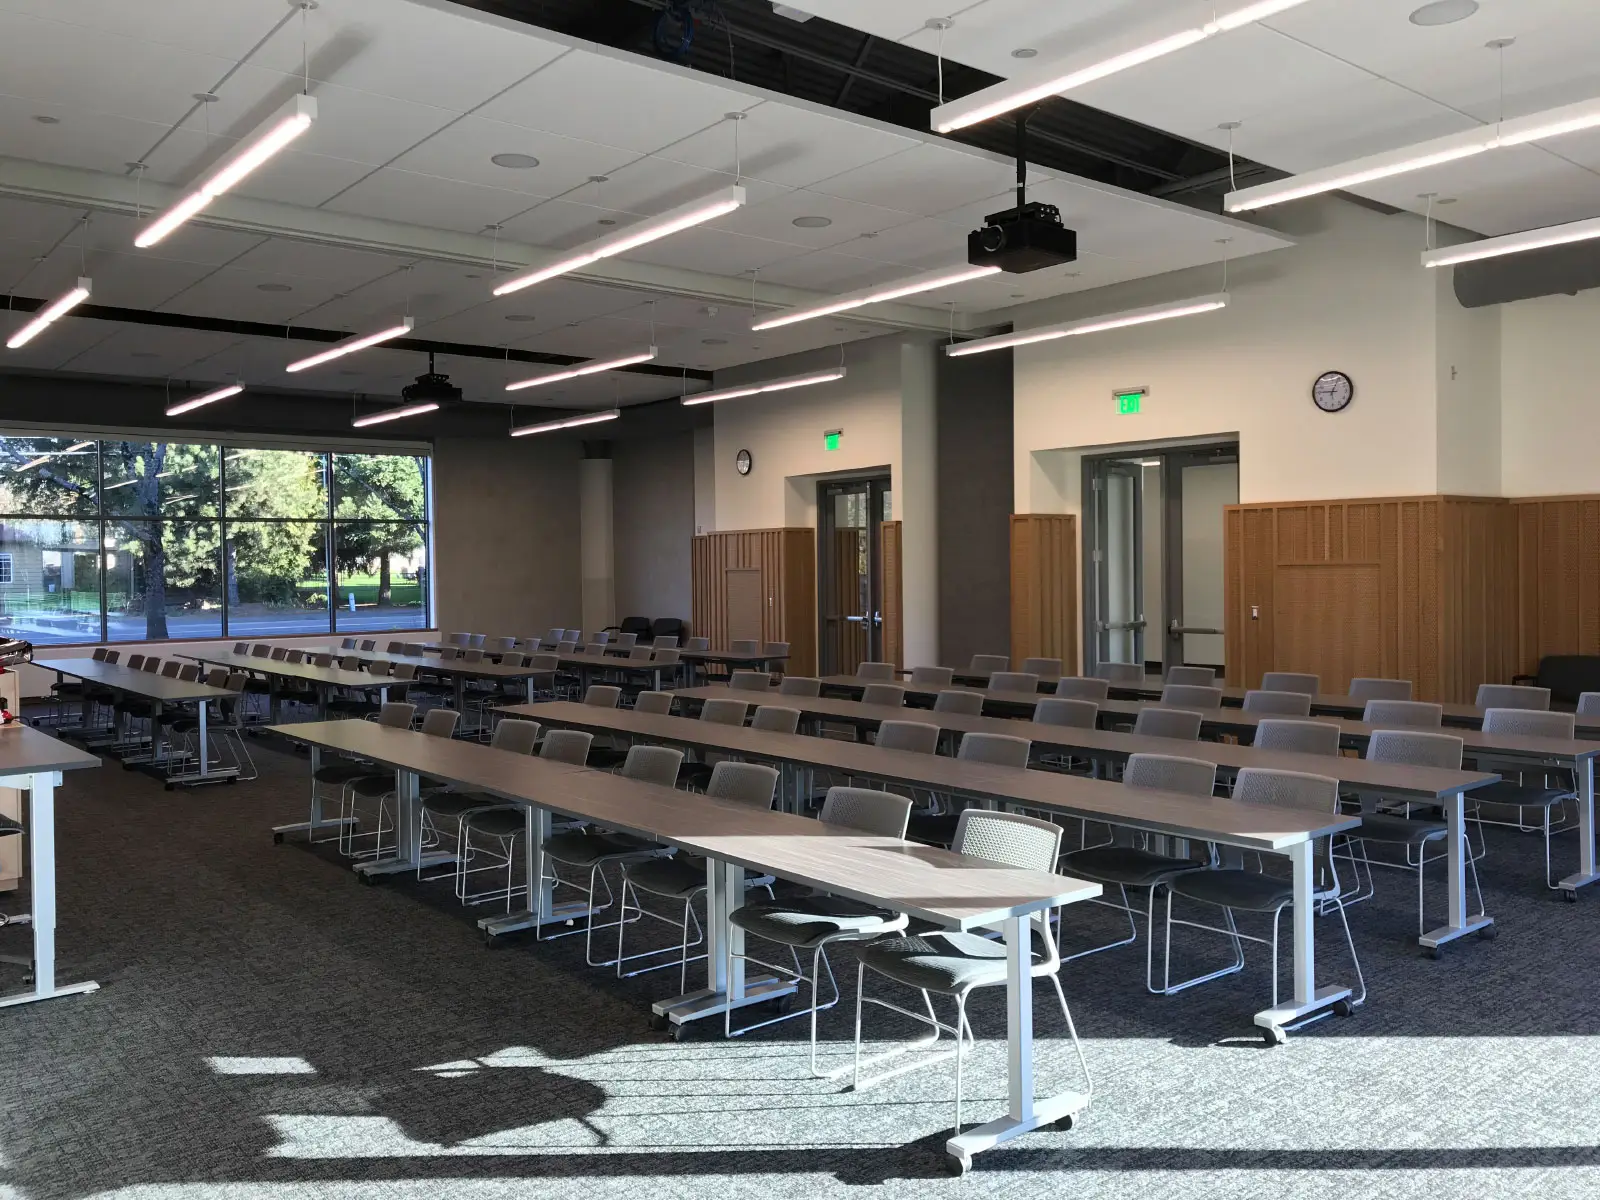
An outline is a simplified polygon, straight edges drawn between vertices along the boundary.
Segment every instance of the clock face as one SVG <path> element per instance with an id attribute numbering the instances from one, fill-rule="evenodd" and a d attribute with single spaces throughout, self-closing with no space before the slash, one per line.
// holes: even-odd
<path id="1" fill-rule="evenodd" d="M 1341 411 L 1349 405 L 1353 399 L 1354 385 L 1349 376 L 1339 371 L 1329 371 L 1318 377 L 1312 387 L 1312 397 L 1318 408 L 1325 412 L 1333 413 Z"/>
<path id="2" fill-rule="evenodd" d="M 742 449 L 737 452 L 735 463 L 737 472 L 742 476 L 747 475 L 751 472 L 753 465 L 753 459 L 751 453 L 746 449 Z"/>

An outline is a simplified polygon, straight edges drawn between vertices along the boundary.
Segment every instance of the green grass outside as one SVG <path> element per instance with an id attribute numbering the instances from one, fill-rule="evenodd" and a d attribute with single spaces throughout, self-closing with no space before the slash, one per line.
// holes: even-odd
<path id="1" fill-rule="evenodd" d="M 376 604 L 379 584 L 377 575 L 363 576 L 341 576 L 339 583 L 338 603 L 342 607 L 348 605 L 348 597 L 353 591 L 358 606 Z M 421 585 L 416 581 L 408 581 L 395 577 L 391 583 L 390 602 L 393 607 L 422 607 Z M 303 598 L 319 597 L 326 594 L 328 585 L 326 580 L 301 581 L 298 586 Z"/>

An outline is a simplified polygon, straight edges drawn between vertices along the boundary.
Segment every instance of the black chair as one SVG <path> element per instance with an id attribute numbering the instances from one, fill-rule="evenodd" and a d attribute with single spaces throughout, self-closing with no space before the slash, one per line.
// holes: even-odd
<path id="1" fill-rule="evenodd" d="M 1541 657 L 1535 675 L 1515 675 L 1511 681 L 1515 684 L 1529 684 L 1550 689 L 1552 708 L 1575 709 L 1580 695 L 1586 691 L 1600 691 L 1600 655 L 1553 655 Z"/>
<path id="2" fill-rule="evenodd" d="M 651 619 L 643 617 L 631 616 L 623 619 L 619 625 L 607 627 L 608 631 L 613 631 L 621 633 L 633 633 L 636 637 L 636 644 L 647 644 L 653 640 Z"/>
<path id="3" fill-rule="evenodd" d="M 681 646 L 686 632 L 685 622 L 678 618 L 657 618 L 651 623 L 649 640 L 664 636 L 673 636 L 678 638 Z M 641 636 L 638 641 L 645 642 L 645 638 Z"/>

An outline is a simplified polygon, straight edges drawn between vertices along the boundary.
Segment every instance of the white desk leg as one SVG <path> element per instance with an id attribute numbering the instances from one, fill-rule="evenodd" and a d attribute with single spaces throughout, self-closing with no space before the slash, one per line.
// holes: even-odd
<path id="1" fill-rule="evenodd" d="M 1464 793 L 1458 792 L 1443 800 L 1447 819 L 1449 924 L 1430 931 L 1419 938 L 1420 945 L 1431 951 L 1436 951 L 1444 944 L 1475 931 L 1485 930 L 1493 926 L 1493 919 L 1481 912 L 1469 917 L 1467 913 L 1466 883 L 1467 857 L 1470 851 L 1465 832 Z"/>
<path id="2" fill-rule="evenodd" d="M 203 699 L 198 702 L 198 751 L 199 755 L 198 774 L 202 780 L 207 777 L 209 764 L 208 735 L 208 714 L 209 702 Z"/>
<path id="3" fill-rule="evenodd" d="M 1576 900 L 1578 889 L 1600 880 L 1596 862 L 1596 835 L 1594 819 L 1594 758 L 1590 756 L 1577 763 L 1575 773 L 1577 779 L 1579 831 L 1580 871 L 1559 881 L 1559 886 L 1568 900 Z"/>
<path id="4" fill-rule="evenodd" d="M 1292 847 L 1286 852 L 1292 864 L 1294 897 L 1289 919 L 1293 934 L 1292 1001 L 1256 1013 L 1254 1023 L 1263 1029 L 1268 1042 L 1282 1043 L 1286 1030 L 1327 1015 L 1336 1003 L 1348 1000 L 1352 993 L 1350 988 L 1334 985 L 1317 989 L 1315 965 L 1315 919 L 1313 842 L 1306 841 Z"/>
<path id="5" fill-rule="evenodd" d="M 273 843 L 281 843 L 288 833 L 306 832 L 310 840 L 315 840 L 314 834 L 321 829 L 332 829 L 345 825 L 354 825 L 360 823 L 354 818 L 329 818 L 324 815 L 323 798 L 316 788 L 316 774 L 322 763 L 322 752 L 320 746 L 309 744 L 309 759 L 311 783 L 311 792 L 309 804 L 309 821 L 295 822 L 272 827 Z"/>
<path id="6" fill-rule="evenodd" d="M 543 845 L 552 832 L 549 809 L 526 805 L 524 839 L 525 877 L 529 885 L 529 907 L 519 911 L 480 918 L 477 923 L 488 943 L 499 935 L 549 924 L 559 924 L 584 918 L 590 913 L 583 900 L 559 903 L 554 902 L 555 880 L 545 878 Z"/>
<path id="7" fill-rule="evenodd" d="M 33 939 L 33 984 L 28 990 L 0 996 L 0 1008 L 58 997 L 96 991 L 99 985 L 92 981 L 57 987 L 55 974 L 56 877 L 54 788 L 56 776 L 46 773 L 31 775 L 29 784 L 28 820 L 26 832 L 30 853 L 31 923 Z"/>
<path id="8" fill-rule="evenodd" d="M 355 864 L 354 870 L 365 880 L 382 875 L 410 872 L 455 861 L 456 855 L 444 852 L 423 855 L 421 848 L 421 805 L 419 797 L 419 775 L 413 771 L 395 770 L 396 819 L 396 854 L 392 856 Z"/>
<path id="9" fill-rule="evenodd" d="M 1034 1075 L 1033 998 L 1031 917 L 1025 915 L 1008 917 L 1004 923 L 1007 957 L 1008 1114 L 947 1139 L 946 1150 L 964 1169 L 970 1166 L 974 1155 L 1026 1133 L 1054 1123 L 1072 1119 L 1088 1105 L 1088 1096 L 1079 1092 L 1066 1092 L 1044 1099 L 1036 1099 Z"/>

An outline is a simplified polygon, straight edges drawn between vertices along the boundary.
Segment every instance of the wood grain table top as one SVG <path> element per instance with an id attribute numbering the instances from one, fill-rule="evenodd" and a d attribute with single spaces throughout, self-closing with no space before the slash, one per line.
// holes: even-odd
<path id="1" fill-rule="evenodd" d="M 120 692 L 162 702 L 177 703 L 216 699 L 236 698 L 238 694 L 223 687 L 215 687 L 199 681 L 187 682 L 155 672 L 133 669 L 125 665 L 98 662 L 89 657 L 68 659 L 34 659 L 31 665 L 106 686 Z"/>
<path id="2" fill-rule="evenodd" d="M 102 765 L 98 757 L 47 734 L 18 722 L 0 727 L 0 777 L 93 768 Z"/>
<path id="3" fill-rule="evenodd" d="M 234 669 L 331 686 L 366 689 L 394 686 L 405 683 L 386 676 L 376 676 L 360 671 L 347 671 L 337 667 L 319 667 L 310 662 L 294 663 L 227 651 L 220 651 L 208 654 L 186 653 L 176 656 L 204 664 L 221 665 Z"/>

